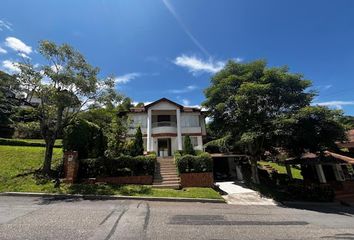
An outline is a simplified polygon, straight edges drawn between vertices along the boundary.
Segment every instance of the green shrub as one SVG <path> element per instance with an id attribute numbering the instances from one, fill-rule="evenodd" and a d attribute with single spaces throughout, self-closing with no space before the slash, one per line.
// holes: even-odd
<path id="1" fill-rule="evenodd" d="M 192 144 L 191 141 L 190 137 L 188 135 L 184 137 L 184 153 L 186 154 L 195 155 L 195 152 Z"/>
<path id="2" fill-rule="evenodd" d="M 32 139 L 34 140 L 22 139 L 14 139 L 0 138 L 0 145 L 17 146 L 30 146 L 45 147 L 45 143 L 44 140 Z M 59 145 L 57 142 L 54 147 L 62 147 L 62 146 L 59 141 Z"/>
<path id="3" fill-rule="evenodd" d="M 124 155 L 114 158 L 105 158 L 83 159 L 80 160 L 79 170 L 78 174 L 79 178 L 91 178 L 101 176 L 107 176 L 111 177 L 118 176 L 131 176 L 150 175 L 154 175 L 156 156 L 155 154 L 151 154 L 146 156 L 139 156 L 133 157 L 128 155 Z"/>
<path id="4" fill-rule="evenodd" d="M 18 122 L 14 124 L 15 131 L 13 135 L 13 138 L 32 139 L 38 139 L 42 138 L 40 129 L 40 125 L 39 122 Z"/>
<path id="5" fill-rule="evenodd" d="M 136 156 L 143 155 L 144 150 L 143 139 L 143 138 L 140 126 L 138 126 L 133 143 L 132 148 L 131 146 L 131 151 L 130 155 L 132 156 Z"/>
<path id="6" fill-rule="evenodd" d="M 9 124 L 4 124 L 0 123 L 0 137 L 7 138 L 11 138 L 13 135 L 15 130 L 14 127 L 13 127 Z"/>
<path id="7" fill-rule="evenodd" d="M 72 122 L 69 126 L 64 129 L 63 144 L 64 151 L 71 150 L 78 151 L 78 155 L 79 159 L 90 158 L 95 158 L 103 156 L 105 145 L 105 139 L 102 131 L 97 125 L 82 119 L 77 119 Z"/>
<path id="8" fill-rule="evenodd" d="M 195 172 L 193 173 L 204 172 L 212 172 L 213 170 L 213 162 L 211 156 L 207 153 L 203 152 L 196 156 L 188 154 L 187 155 L 183 155 L 182 156 L 180 152 L 175 152 L 175 157 L 176 163 L 179 173 L 190 173 Z"/>
<path id="9" fill-rule="evenodd" d="M 90 178 L 98 176 L 105 176 L 107 171 L 105 164 L 105 159 L 103 158 L 91 158 L 87 159 L 80 159 L 79 167 L 78 172 L 78 178 Z"/>

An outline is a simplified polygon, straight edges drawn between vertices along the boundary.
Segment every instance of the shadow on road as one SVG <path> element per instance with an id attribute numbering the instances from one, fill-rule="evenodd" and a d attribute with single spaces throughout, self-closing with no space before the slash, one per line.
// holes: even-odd
<path id="1" fill-rule="evenodd" d="M 354 216 L 354 207 L 340 205 L 338 202 L 338 204 L 334 203 L 322 203 L 324 204 L 318 203 L 299 203 L 293 202 L 295 203 L 284 203 L 281 205 L 279 205 L 279 207 L 292 208 L 303 210 L 315 211 L 317 212 L 331 214 L 336 214 L 350 216 Z M 354 239 L 354 238 L 350 238 L 353 239 Z"/>

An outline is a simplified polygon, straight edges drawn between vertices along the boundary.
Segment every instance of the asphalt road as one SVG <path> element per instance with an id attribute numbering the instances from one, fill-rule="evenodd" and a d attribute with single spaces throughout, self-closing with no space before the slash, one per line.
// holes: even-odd
<path id="1" fill-rule="evenodd" d="M 220 240 L 237 239 L 354 239 L 354 209 L 347 207 L 313 207 L 307 206 L 306 210 L 299 207 L 269 206 L 245 206 L 205 203 L 190 203 L 156 202 L 121 200 L 83 200 L 79 199 L 65 200 L 58 200 L 34 197 L 10 197 L 0 196 L 0 240 L 13 239 L 71 239 L 75 240 L 84 239 L 194 239 L 216 239 Z"/>

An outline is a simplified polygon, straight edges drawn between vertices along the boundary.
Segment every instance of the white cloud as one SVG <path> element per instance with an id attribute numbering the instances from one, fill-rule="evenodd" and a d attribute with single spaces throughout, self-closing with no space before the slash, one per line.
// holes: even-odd
<path id="1" fill-rule="evenodd" d="M 4 20 L 0 20 L 0 31 L 7 30 L 11 30 L 12 32 L 12 26 L 11 28 L 12 24 L 11 23 Z"/>
<path id="2" fill-rule="evenodd" d="M 174 89 L 168 90 L 168 92 L 176 94 L 185 93 L 192 91 L 198 88 L 196 85 L 190 85 L 182 89 Z"/>
<path id="3" fill-rule="evenodd" d="M 14 37 L 7 37 L 5 40 L 5 45 L 10 48 L 14 50 L 22 53 L 29 54 L 32 52 L 32 47 L 27 45 L 19 39 L 18 39 Z"/>
<path id="4" fill-rule="evenodd" d="M 192 56 L 182 55 L 177 57 L 174 61 L 175 64 L 179 66 L 187 68 L 188 70 L 194 74 L 200 72 L 202 72 L 215 73 L 219 71 L 225 66 L 225 62 L 223 61 L 214 61 L 210 59 L 206 61 L 196 57 L 197 56 Z"/>
<path id="5" fill-rule="evenodd" d="M 325 106 L 332 107 L 337 109 L 341 109 L 344 107 L 342 106 L 349 105 L 354 105 L 354 101 L 329 101 L 327 102 L 323 102 L 313 103 L 313 105 Z"/>
<path id="6" fill-rule="evenodd" d="M 10 73 L 16 73 L 20 71 L 21 70 L 17 67 L 19 66 L 16 66 L 16 63 L 9 60 L 5 60 L 2 62 L 2 66 L 5 70 L 6 71 Z"/>
<path id="7" fill-rule="evenodd" d="M 236 62 L 241 62 L 245 59 L 238 57 L 232 59 Z"/>
<path id="8" fill-rule="evenodd" d="M 325 85 L 324 88 L 326 90 L 330 89 L 330 87 L 331 89 L 333 85 L 329 84 L 330 85 Z"/>
<path id="9" fill-rule="evenodd" d="M 188 106 L 190 104 L 190 100 L 186 99 L 182 99 L 182 102 L 184 106 Z"/>
<path id="10" fill-rule="evenodd" d="M 24 53 L 19 53 L 18 55 L 23 58 L 27 59 L 31 59 L 31 57 L 30 57 Z"/>
<path id="11" fill-rule="evenodd" d="M 153 102 L 147 101 L 142 103 L 144 104 L 145 107 L 147 105 Z M 141 102 L 134 101 L 131 103 L 135 106 L 139 103 Z"/>
<path id="12" fill-rule="evenodd" d="M 127 83 L 136 78 L 141 76 L 141 74 L 139 73 L 134 72 L 132 73 L 125 74 L 121 76 L 117 76 L 115 79 L 115 83 L 122 84 L 123 84 Z"/>
<path id="13" fill-rule="evenodd" d="M 0 47 L 0 54 L 6 54 L 8 52 L 6 50 Z"/>

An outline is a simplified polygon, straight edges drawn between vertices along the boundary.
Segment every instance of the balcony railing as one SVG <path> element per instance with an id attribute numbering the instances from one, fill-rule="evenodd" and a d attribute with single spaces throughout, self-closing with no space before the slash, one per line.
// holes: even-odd
<path id="1" fill-rule="evenodd" d="M 176 122 L 166 121 L 163 121 L 159 122 L 153 122 L 152 124 L 152 128 L 159 127 L 176 127 Z"/>

